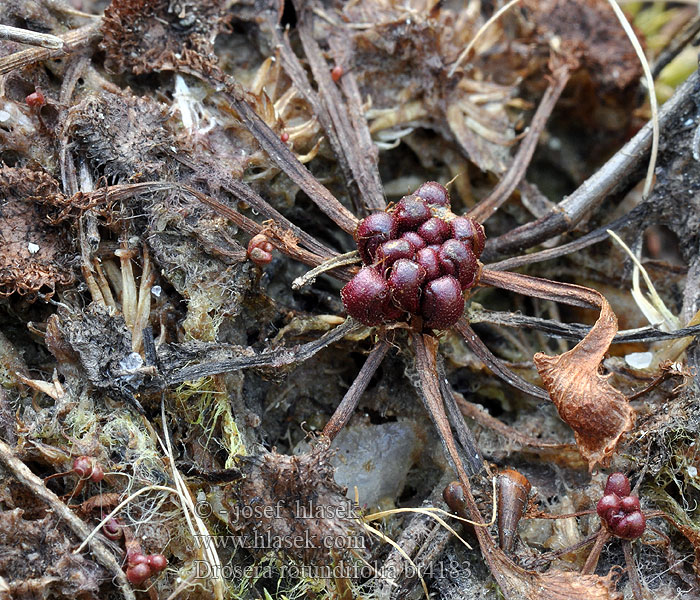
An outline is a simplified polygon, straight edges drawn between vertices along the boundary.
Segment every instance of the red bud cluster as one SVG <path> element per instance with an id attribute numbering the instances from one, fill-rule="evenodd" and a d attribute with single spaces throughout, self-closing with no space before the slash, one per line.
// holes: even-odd
<path id="1" fill-rule="evenodd" d="M 123 534 L 122 526 L 118 519 L 111 518 L 103 525 L 102 530 L 103 534 L 109 539 L 115 541 L 121 538 Z"/>
<path id="2" fill-rule="evenodd" d="M 247 249 L 247 254 L 250 260 L 259 266 L 264 266 L 272 261 L 272 251 L 274 250 L 274 246 L 264 234 L 256 234 L 249 242 Z"/>
<path id="3" fill-rule="evenodd" d="M 628 478 L 623 473 L 614 473 L 609 476 L 605 489 L 605 494 L 597 504 L 597 511 L 604 524 L 613 535 L 628 540 L 636 539 L 642 535 L 646 526 L 646 520 L 641 510 L 639 498 L 630 494 L 631 488 Z"/>
<path id="4" fill-rule="evenodd" d="M 94 458 L 87 456 L 80 456 L 73 461 L 73 472 L 82 479 L 89 479 L 96 483 L 98 483 L 104 479 L 104 472 L 101 466 L 96 462 Z"/>
<path id="5" fill-rule="evenodd" d="M 365 266 L 341 291 L 342 300 L 349 315 L 367 325 L 397 321 L 411 314 L 422 317 L 427 328 L 445 329 L 456 323 L 464 309 L 463 291 L 472 288 L 479 279 L 479 259 L 486 241 L 483 227 L 471 218 L 454 216 L 451 212 L 448 191 L 437 182 L 426 182 L 388 211 L 372 214 L 361 221 L 356 230 L 355 237 L 360 255 Z"/>
<path id="6" fill-rule="evenodd" d="M 167 566 L 168 562 L 166 557 L 161 554 L 145 555 L 139 552 L 133 552 L 128 555 L 128 566 L 126 572 L 127 580 L 133 585 L 141 585 L 154 574 L 164 570 Z"/>

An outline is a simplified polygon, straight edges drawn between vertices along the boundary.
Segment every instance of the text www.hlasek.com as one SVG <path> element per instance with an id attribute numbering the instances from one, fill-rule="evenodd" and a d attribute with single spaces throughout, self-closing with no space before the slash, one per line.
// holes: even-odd
<path id="1" fill-rule="evenodd" d="M 365 539 L 361 536 L 342 536 L 329 534 L 325 536 L 312 537 L 308 530 L 302 534 L 282 536 L 275 535 L 270 532 L 262 533 L 257 532 L 251 535 L 195 535 L 195 544 L 197 549 L 216 548 L 233 548 L 275 550 L 320 549 L 365 549 Z"/>

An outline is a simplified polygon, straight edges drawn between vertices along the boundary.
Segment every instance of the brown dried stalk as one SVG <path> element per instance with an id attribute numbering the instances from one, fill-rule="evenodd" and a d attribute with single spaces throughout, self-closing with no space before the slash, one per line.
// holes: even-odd
<path id="1" fill-rule="evenodd" d="M 298 30 L 301 41 L 315 80 L 319 88 L 320 121 L 328 137 L 345 178 L 349 185 L 356 211 L 362 215 L 367 209 L 383 210 L 386 205 L 376 163 L 371 161 L 372 152 L 364 152 L 360 140 L 362 126 L 367 129 L 366 119 L 362 118 L 354 118 L 341 93 L 330 74 L 331 70 L 323 56 L 321 49 L 312 34 L 311 21 L 307 16 L 308 6 L 296 1 L 296 6 L 299 13 Z M 342 35 L 340 28 L 337 35 Z"/>
<path id="2" fill-rule="evenodd" d="M 383 341 L 377 344 L 370 353 L 360 371 L 347 392 L 324 428 L 322 434 L 332 441 L 348 421 L 352 415 L 358 403 L 361 396 L 367 388 L 372 377 L 386 355 L 390 347 L 387 342 Z"/>
<path id="3" fill-rule="evenodd" d="M 522 251 L 572 229 L 587 215 L 594 210 L 609 196 L 614 193 L 621 193 L 637 182 L 635 175 L 648 158 L 652 141 L 652 123 L 648 122 L 640 131 L 572 194 L 563 200 L 547 214 L 534 221 L 513 229 L 499 237 L 487 241 L 484 257 L 488 259 L 513 251 Z M 659 112 L 659 128 L 663 130 L 672 123 L 685 108 L 686 102 L 692 98 L 700 75 L 695 71 L 683 84 L 678 87 L 672 97 L 664 104 Z"/>
<path id="4" fill-rule="evenodd" d="M 550 397 L 546 391 L 528 382 L 508 368 L 505 364 L 492 353 L 469 325 L 465 317 L 462 317 L 454 327 L 463 337 L 467 345 L 474 354 L 490 369 L 502 379 L 514 387 L 526 393 L 535 397 L 547 400 Z"/>
<path id="5" fill-rule="evenodd" d="M 60 48 L 44 48 L 38 47 L 28 49 L 0 58 L 0 76 L 16 69 L 21 69 L 35 63 L 64 56 L 88 45 L 101 37 L 100 28 L 101 20 L 68 32 L 58 37 L 64 42 Z"/>
<path id="6" fill-rule="evenodd" d="M 205 73 L 194 69 L 182 68 L 183 71 L 204 80 L 214 87 L 223 87 L 223 94 L 240 118 L 243 124 L 254 137 L 273 162 L 283 170 L 291 180 L 299 186 L 321 210 L 343 230 L 352 234 L 357 226 L 359 220 L 339 202 L 328 189 L 319 182 L 298 159 L 292 151 L 253 109 L 246 99 L 246 94 L 232 78 L 210 63 L 204 63 Z"/>
<path id="7" fill-rule="evenodd" d="M 448 418 L 446 414 L 438 376 L 437 355 L 438 342 L 436 338 L 431 335 L 425 335 L 418 333 L 412 333 L 412 339 L 415 353 L 416 369 L 420 380 L 422 397 L 427 410 L 436 428 L 453 468 L 464 486 L 468 486 L 469 482 L 462 456 L 458 449 L 454 439 Z"/>

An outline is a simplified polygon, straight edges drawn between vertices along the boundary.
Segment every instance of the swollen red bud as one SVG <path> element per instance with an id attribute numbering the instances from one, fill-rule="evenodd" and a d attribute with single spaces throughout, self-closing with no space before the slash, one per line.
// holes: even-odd
<path id="1" fill-rule="evenodd" d="M 640 537 L 644 532 L 646 525 L 646 519 L 641 511 L 636 511 L 627 515 L 622 519 L 617 524 L 612 530 L 613 533 L 619 537 L 630 540 Z"/>
<path id="2" fill-rule="evenodd" d="M 626 513 L 630 513 L 641 509 L 639 498 L 635 496 L 627 496 L 621 499 L 621 510 Z"/>
<path id="3" fill-rule="evenodd" d="M 438 183 L 433 181 L 429 181 L 421 185 L 414 193 L 414 195 L 418 196 L 424 200 L 429 204 L 436 206 L 450 207 L 450 202 L 449 193 L 445 187 Z"/>
<path id="4" fill-rule="evenodd" d="M 341 297 L 348 314 L 359 321 L 369 326 L 379 324 L 387 319 L 390 299 L 390 289 L 388 283 L 377 270 L 371 267 L 365 267 L 359 271 L 356 276 L 341 289 Z"/>
<path id="5" fill-rule="evenodd" d="M 470 246 L 464 244 L 464 243 L 454 239 L 450 239 L 443 243 L 438 253 L 438 258 L 442 271 L 447 274 L 456 277 L 460 283 L 461 289 L 465 290 L 475 285 L 478 272 L 478 262 Z"/>
<path id="6" fill-rule="evenodd" d="M 438 329 L 445 329 L 455 324 L 462 315 L 464 308 L 464 299 L 458 280 L 452 276 L 447 275 L 431 281 L 425 286 L 421 308 L 426 327 Z"/>
<path id="7" fill-rule="evenodd" d="M 442 274 L 438 257 L 438 253 L 432 248 L 425 248 L 417 251 L 415 261 L 424 268 L 426 272 L 426 280 L 431 281 L 441 276 Z"/>
<path id="8" fill-rule="evenodd" d="M 605 494 L 616 494 L 620 497 L 624 497 L 629 495 L 631 491 L 631 486 L 628 478 L 623 473 L 615 472 L 608 477 L 605 489 Z"/>
<path id="9" fill-rule="evenodd" d="M 415 195 L 403 197 L 397 205 L 393 214 L 400 230 L 414 230 L 433 216 L 428 205 L 424 200 Z"/>
<path id="10" fill-rule="evenodd" d="M 104 478 L 104 472 L 102 468 L 99 464 L 94 464 L 92 471 L 90 475 L 90 480 L 96 483 L 101 482 Z"/>
<path id="11" fill-rule="evenodd" d="M 398 230 L 396 221 L 392 214 L 384 212 L 379 212 L 368 216 L 360 222 L 355 232 L 355 239 L 361 258 L 365 264 L 372 264 L 376 250 L 379 245 L 396 237 Z"/>
<path id="12" fill-rule="evenodd" d="M 147 562 L 152 571 L 157 572 L 163 571 L 167 566 L 168 562 L 166 557 L 162 554 L 147 555 Z"/>
<path id="13" fill-rule="evenodd" d="M 418 250 L 426 247 L 426 242 L 420 236 L 417 232 L 413 231 L 406 231 L 401 235 L 401 239 L 404 239 L 408 241 Z"/>
<path id="14" fill-rule="evenodd" d="M 147 563 L 140 563 L 133 566 L 129 566 L 126 571 L 127 580 L 133 585 L 139 586 L 152 576 L 151 569 Z"/>
<path id="15" fill-rule="evenodd" d="M 123 534 L 121 525 L 118 520 L 114 518 L 110 518 L 103 526 L 102 530 L 105 536 L 109 539 L 114 541 L 119 539 Z"/>
<path id="16" fill-rule="evenodd" d="M 395 304 L 403 310 L 415 314 L 419 311 L 421 292 L 421 287 L 425 279 L 425 269 L 412 260 L 400 259 L 395 262 L 388 280 L 389 286 L 391 287 L 393 300 Z"/>
<path id="17" fill-rule="evenodd" d="M 444 221 L 437 217 L 432 217 L 424 223 L 418 228 L 417 232 L 428 245 L 437 244 L 442 244 L 450 235 L 450 226 Z"/>
<path id="18" fill-rule="evenodd" d="M 378 247 L 375 254 L 375 262 L 380 268 L 387 269 L 395 262 L 400 259 L 409 259 L 413 257 L 415 253 L 415 247 L 407 239 L 396 239 L 385 242 Z"/>
<path id="19" fill-rule="evenodd" d="M 73 469 L 74 473 L 78 475 L 82 479 L 88 478 L 91 476 L 93 468 L 93 458 L 86 456 L 80 456 L 74 460 L 73 465 Z"/>
<path id="20" fill-rule="evenodd" d="M 466 217 L 456 217 L 450 223 L 451 235 L 453 238 L 471 245 L 473 251 L 477 258 L 482 254 L 485 244 L 486 237 L 483 226 L 472 218 Z"/>
<path id="21" fill-rule="evenodd" d="M 596 507 L 598 515 L 603 519 L 608 519 L 611 513 L 614 513 L 620 510 L 621 504 L 620 498 L 614 494 L 608 494 L 599 500 Z"/>

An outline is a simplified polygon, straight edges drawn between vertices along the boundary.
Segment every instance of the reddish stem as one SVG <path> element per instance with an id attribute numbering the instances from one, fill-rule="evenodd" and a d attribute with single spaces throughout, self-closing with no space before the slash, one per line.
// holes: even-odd
<path id="1" fill-rule="evenodd" d="M 332 441 L 349 420 L 353 413 L 358 403 L 360 398 L 366 389 L 372 377 L 386 355 L 389 349 L 389 343 L 382 341 L 377 344 L 370 353 L 363 366 L 349 389 L 324 428 L 322 435 L 328 438 Z"/>
<path id="2" fill-rule="evenodd" d="M 597 566 L 602 549 L 611 537 L 611 535 L 606 529 L 601 529 L 598 534 L 596 541 L 585 563 L 581 573 L 585 575 L 594 573 Z"/>

